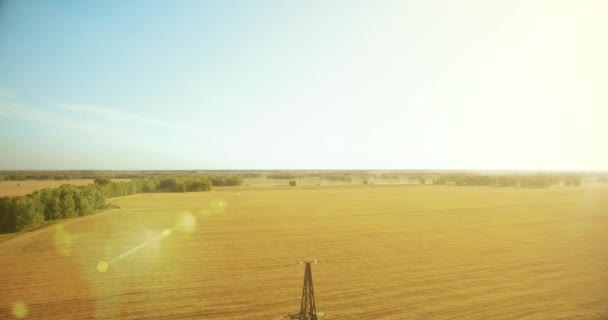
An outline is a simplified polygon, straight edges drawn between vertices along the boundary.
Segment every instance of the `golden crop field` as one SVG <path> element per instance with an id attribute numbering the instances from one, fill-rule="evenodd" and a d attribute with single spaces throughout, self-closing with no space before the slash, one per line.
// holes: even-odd
<path id="1" fill-rule="evenodd" d="M 266 189 L 229 189 L 200 193 L 142 194 L 109 200 L 120 208 L 64 222 L 26 233 L 0 243 L 0 319 L 24 318 L 39 319 L 269 319 L 298 311 L 304 268 L 295 260 L 310 258 L 320 259 L 312 268 L 317 309 L 330 319 L 608 319 L 608 188 L 599 185 L 574 188 L 558 187 L 543 189 L 433 186 L 376 186 L 301 187 Z"/>
<path id="2" fill-rule="evenodd" d="M 28 180 L 6 181 L 0 181 L 0 197 L 7 196 L 20 196 L 28 194 L 41 189 L 58 187 L 64 184 L 81 185 L 85 185 L 93 183 L 94 179 L 73 179 L 71 180 Z M 111 179 L 114 181 L 128 181 L 131 179 Z"/>

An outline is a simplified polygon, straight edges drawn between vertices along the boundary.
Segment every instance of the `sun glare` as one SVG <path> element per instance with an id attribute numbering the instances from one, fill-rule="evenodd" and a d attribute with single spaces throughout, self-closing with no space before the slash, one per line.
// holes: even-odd
<path id="1" fill-rule="evenodd" d="M 608 151 L 602 146 L 608 137 L 608 0 L 330 1 L 36 1 L 0 0 L 0 295 L 0 320 L 39 319 L 369 319 L 608 319 Z"/>
<path id="2" fill-rule="evenodd" d="M 97 269 L 100 273 L 104 273 L 108 270 L 109 266 L 107 262 L 105 261 L 99 261 L 97 264 Z"/>
<path id="3" fill-rule="evenodd" d="M 71 252 L 71 249 L 73 241 L 76 237 L 65 231 L 64 226 L 60 224 L 54 227 L 54 244 L 56 249 L 64 256 L 70 256 Z"/>
<path id="4" fill-rule="evenodd" d="M 181 214 L 178 223 L 179 228 L 184 231 L 189 232 L 193 231 L 195 228 L 197 223 L 197 219 L 196 218 L 193 214 L 188 212 L 189 213 L 185 213 Z"/>
<path id="5" fill-rule="evenodd" d="M 16 302 L 13 306 L 13 314 L 17 319 L 21 319 L 25 318 L 28 314 L 29 312 L 27 306 L 24 302 L 20 301 L 18 302 Z"/>

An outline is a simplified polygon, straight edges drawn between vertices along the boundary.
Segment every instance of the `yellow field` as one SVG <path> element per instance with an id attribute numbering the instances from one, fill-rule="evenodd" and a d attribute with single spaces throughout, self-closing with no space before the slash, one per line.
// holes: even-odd
<path id="1" fill-rule="evenodd" d="M 230 189 L 201 193 L 171 194 L 145 194 L 110 200 L 120 208 L 36 230 L 0 243 L 0 320 L 25 315 L 33 319 L 184 319 L 269 319 L 298 311 L 304 268 L 294 262 L 299 259 L 316 258 L 321 261 L 312 267 L 318 311 L 325 312 L 325 319 L 608 319 L 608 188 L 594 187 L 540 189 L 412 186 L 322 187 L 315 186 L 264 190 Z"/>
<path id="2" fill-rule="evenodd" d="M 7 196 L 20 196 L 28 194 L 41 189 L 58 187 L 64 184 L 79 185 L 85 185 L 93 183 L 94 179 L 74 179 L 72 180 L 31 180 L 9 181 L 0 181 L 0 197 Z M 114 181 L 128 181 L 131 179 L 111 179 Z"/>

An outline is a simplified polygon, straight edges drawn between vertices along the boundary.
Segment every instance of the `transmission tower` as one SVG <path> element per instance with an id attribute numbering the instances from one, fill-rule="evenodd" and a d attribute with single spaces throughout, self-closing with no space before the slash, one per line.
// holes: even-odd
<path id="1" fill-rule="evenodd" d="M 305 271 L 301 302 L 300 312 L 294 315 L 290 315 L 290 319 L 309 320 L 318 320 L 315 303 L 313 283 L 312 279 L 311 262 L 316 263 L 317 260 L 307 260 L 303 261 L 300 261 L 300 264 L 305 264 Z"/>

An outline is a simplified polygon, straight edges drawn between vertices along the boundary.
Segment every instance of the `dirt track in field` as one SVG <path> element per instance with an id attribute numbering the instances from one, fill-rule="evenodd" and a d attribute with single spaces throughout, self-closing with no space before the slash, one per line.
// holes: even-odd
<path id="1" fill-rule="evenodd" d="M 29 232 L 0 243 L 0 320 L 27 314 L 27 319 L 270 319 L 298 310 L 304 268 L 294 263 L 297 259 L 316 258 L 321 261 L 312 267 L 318 310 L 326 313 L 326 319 L 608 319 L 608 188 L 597 187 L 533 189 L 413 186 L 372 186 L 368 187 L 302 187 L 266 190 L 230 190 L 181 194 L 145 194 L 110 200 L 121 208 Z"/>

